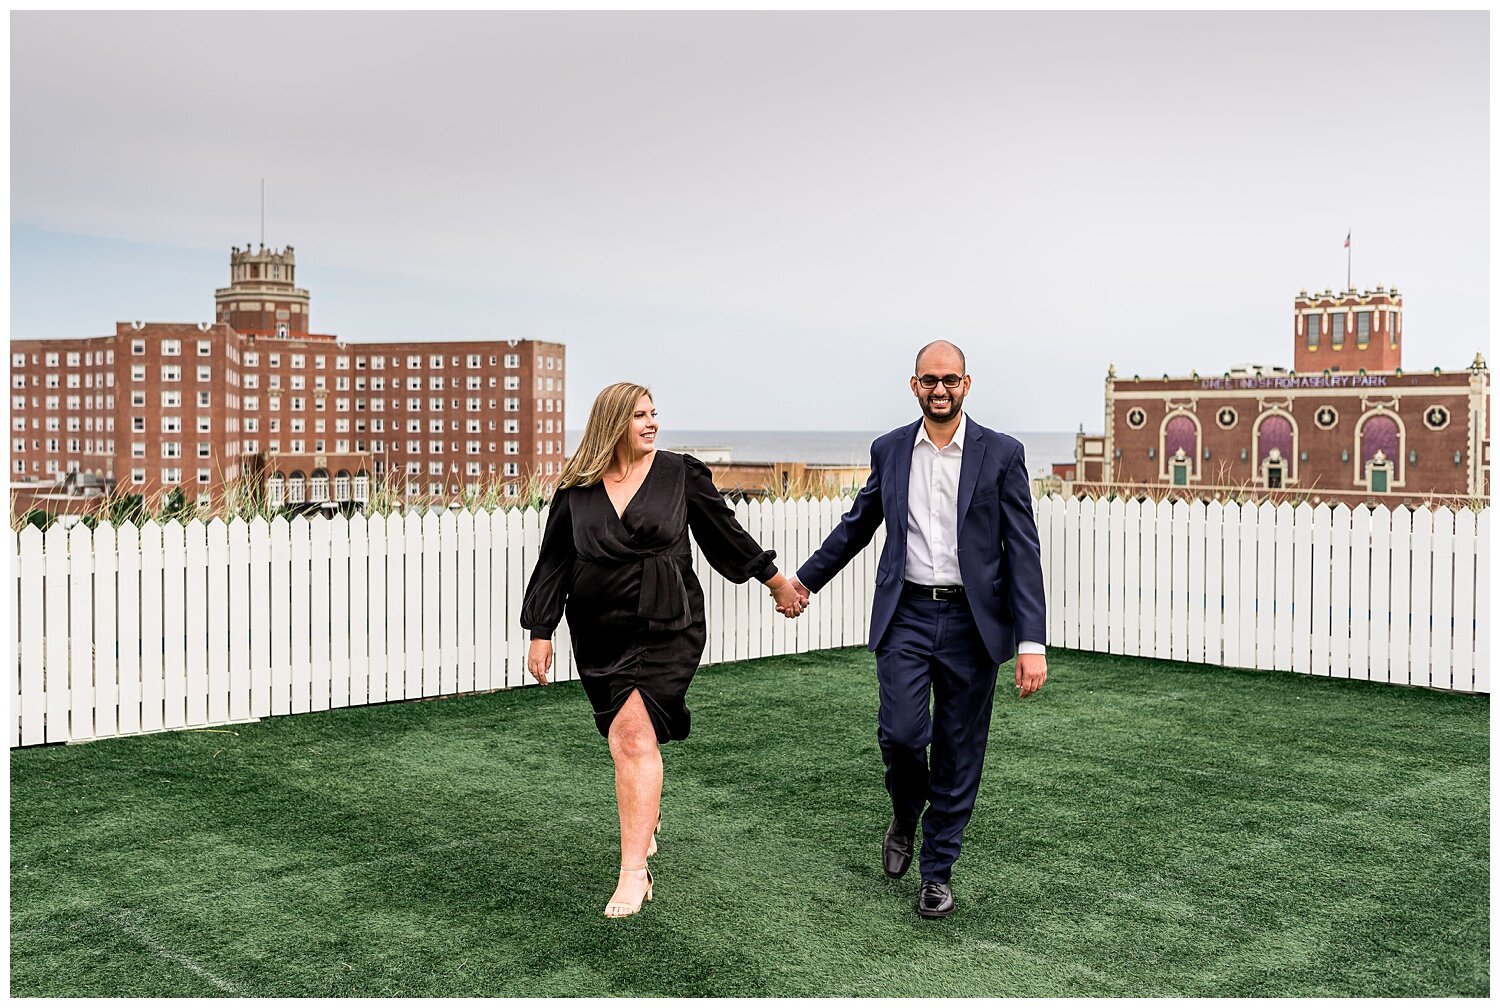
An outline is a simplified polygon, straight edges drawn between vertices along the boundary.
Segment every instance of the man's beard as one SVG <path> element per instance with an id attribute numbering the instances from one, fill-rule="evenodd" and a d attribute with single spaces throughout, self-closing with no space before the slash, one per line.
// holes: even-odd
<path id="1" fill-rule="evenodd" d="M 932 409 L 929 399 L 929 395 L 923 395 L 919 400 L 924 416 L 936 423 L 944 423 L 954 420 L 960 412 L 964 397 L 955 390 L 945 390 L 950 400 L 950 410 L 944 413 L 937 413 Z"/>

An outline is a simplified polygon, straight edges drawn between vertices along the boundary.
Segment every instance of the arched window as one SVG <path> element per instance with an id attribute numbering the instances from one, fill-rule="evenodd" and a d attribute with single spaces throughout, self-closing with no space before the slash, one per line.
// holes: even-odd
<path id="1" fill-rule="evenodd" d="M 341 502 L 350 500 L 350 474 L 345 470 L 340 470 L 336 475 L 334 481 L 334 499 Z"/>
<path id="2" fill-rule="evenodd" d="M 1186 485 L 1190 480 L 1199 478 L 1199 427 L 1195 418 L 1189 414 L 1180 412 L 1171 415 L 1165 419 L 1162 429 L 1162 477 L 1175 485 Z"/>
<path id="3" fill-rule="evenodd" d="M 285 479 L 278 471 L 268 478 L 266 484 L 266 494 L 268 505 L 275 507 L 279 507 L 283 504 L 285 495 Z"/>
<path id="4" fill-rule="evenodd" d="M 317 503 L 329 499 L 329 477 L 327 471 L 323 469 L 317 469 L 312 475 L 309 486 L 308 499 L 312 502 Z"/>
<path id="5" fill-rule="evenodd" d="M 301 504 L 305 502 L 305 490 L 304 475 L 299 471 L 295 471 L 288 477 L 287 484 L 286 503 L 290 505 Z"/>
<path id="6" fill-rule="evenodd" d="M 1261 415 L 1257 422 L 1255 435 L 1256 481 L 1268 488 L 1279 488 L 1296 482 L 1296 431 L 1292 420 L 1284 413 L 1275 412 Z"/>
<path id="7" fill-rule="evenodd" d="M 1356 481 L 1367 486 L 1374 492 L 1384 492 L 1402 481 L 1404 434 L 1397 419 L 1389 413 L 1377 412 L 1364 417 L 1359 426 L 1357 437 L 1360 468 Z"/>
<path id="8" fill-rule="evenodd" d="M 353 477 L 353 498 L 356 502 L 365 503 L 369 500 L 370 475 L 362 470 Z"/>

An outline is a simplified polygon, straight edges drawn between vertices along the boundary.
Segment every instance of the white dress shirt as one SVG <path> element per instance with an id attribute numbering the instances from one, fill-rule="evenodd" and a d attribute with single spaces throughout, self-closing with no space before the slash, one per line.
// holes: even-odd
<path id="1" fill-rule="evenodd" d="M 967 421 L 966 415 L 961 413 L 958 425 L 950 442 L 939 450 L 927 433 L 925 422 L 919 424 L 912 451 L 908 496 L 908 527 L 906 557 L 906 579 L 917 584 L 941 586 L 961 585 L 957 539 L 958 491 Z M 1020 654 L 1045 654 L 1044 646 L 1034 641 L 1020 641 L 1017 649 Z"/>

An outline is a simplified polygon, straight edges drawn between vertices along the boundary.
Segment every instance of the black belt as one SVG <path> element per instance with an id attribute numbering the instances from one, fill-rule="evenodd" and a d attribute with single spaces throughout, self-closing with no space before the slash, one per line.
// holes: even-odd
<path id="1" fill-rule="evenodd" d="M 947 586 L 933 586 L 919 584 L 905 580 L 904 585 L 905 593 L 917 595 L 937 601 L 946 601 L 963 596 L 966 591 L 962 585 Z"/>

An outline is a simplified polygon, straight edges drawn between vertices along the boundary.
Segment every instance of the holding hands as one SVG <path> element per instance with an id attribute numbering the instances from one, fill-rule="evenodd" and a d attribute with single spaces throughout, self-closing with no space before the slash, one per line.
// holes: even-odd
<path id="1" fill-rule="evenodd" d="M 779 574 L 766 584 L 771 591 L 777 612 L 792 620 L 800 615 L 810 604 L 810 591 L 799 582 L 795 576 L 787 577 Z"/>

